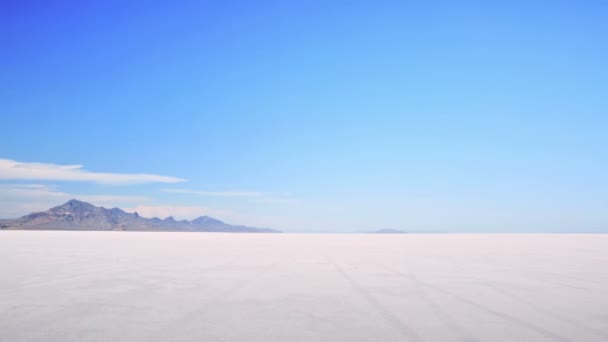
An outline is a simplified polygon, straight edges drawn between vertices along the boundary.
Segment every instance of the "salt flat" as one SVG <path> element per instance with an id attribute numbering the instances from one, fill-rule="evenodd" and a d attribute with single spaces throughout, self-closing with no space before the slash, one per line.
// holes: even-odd
<path id="1" fill-rule="evenodd" d="M 608 235 L 362 235 L 170 233 L 2 231 L 0 235 L 0 341 L 332 341 L 608 341 Z"/>

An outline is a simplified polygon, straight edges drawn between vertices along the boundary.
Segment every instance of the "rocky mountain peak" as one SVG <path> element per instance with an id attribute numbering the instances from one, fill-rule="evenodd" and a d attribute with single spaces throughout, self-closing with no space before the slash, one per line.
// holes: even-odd
<path id="1" fill-rule="evenodd" d="M 77 209 L 75 210 L 84 209 L 92 209 L 96 207 L 92 205 L 92 204 L 74 199 L 72 199 L 65 203 L 56 207 L 52 208 L 53 209 L 59 208 L 66 209 Z"/>
<path id="2" fill-rule="evenodd" d="M 192 223 L 197 224 L 223 224 L 223 222 L 219 220 L 212 218 L 208 216 L 201 216 L 191 221 Z"/>

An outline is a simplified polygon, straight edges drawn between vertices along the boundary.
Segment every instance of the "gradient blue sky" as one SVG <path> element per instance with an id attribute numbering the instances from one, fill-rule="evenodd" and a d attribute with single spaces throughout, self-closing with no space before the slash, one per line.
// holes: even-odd
<path id="1" fill-rule="evenodd" d="M 536 231 L 608 231 L 608 5 L 602 1 L 426 1 L 422 2 L 282 1 L 199 1 L 174 3 L 146 1 L 1 1 L 0 6 L 0 159 L 0 217 L 21 215 L 78 197 L 100 205 L 125 207 L 146 216 L 171 214 L 182 219 L 208 214 L 230 222 L 277 228 L 287 231 L 357 231 L 389 228 L 421 231 Z M 141 173 L 179 178 L 161 179 L 129 176 Z M 108 181 L 108 174 L 121 174 L 125 182 Z M 62 168 L 58 165 L 83 165 L 83 169 Z"/>

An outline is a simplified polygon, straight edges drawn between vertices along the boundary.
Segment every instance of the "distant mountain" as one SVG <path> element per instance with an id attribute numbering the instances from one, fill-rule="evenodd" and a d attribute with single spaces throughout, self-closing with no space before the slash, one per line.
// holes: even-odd
<path id="1" fill-rule="evenodd" d="M 73 199 L 63 204 L 42 212 L 37 212 L 12 220 L 0 220 L 0 229 L 41 230 L 84 230 L 107 231 L 113 230 L 134 231 L 158 231 L 221 232 L 246 232 L 275 233 L 280 231 L 264 228 L 256 228 L 245 226 L 227 224 L 219 220 L 204 215 L 192 221 L 183 220 L 177 221 L 171 216 L 163 220 L 155 217 L 151 219 L 139 216 L 137 212 L 133 213 L 128 213 L 118 208 L 107 209 L 102 207 L 97 207 L 91 204 Z"/>
<path id="2" fill-rule="evenodd" d="M 401 230 L 391 229 L 380 229 L 380 230 L 369 232 L 372 234 L 406 234 L 407 232 Z"/>

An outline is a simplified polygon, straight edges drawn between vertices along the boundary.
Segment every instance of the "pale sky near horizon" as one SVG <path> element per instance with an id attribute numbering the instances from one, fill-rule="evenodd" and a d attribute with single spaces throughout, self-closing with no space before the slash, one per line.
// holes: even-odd
<path id="1" fill-rule="evenodd" d="M 362 2 L 318 1 L 189 1 L 173 4 L 145 1 L 58 1 L 30 2 L 0 1 L 0 218 L 16 217 L 76 198 L 107 207 L 118 206 L 148 216 L 187 218 L 208 214 L 228 222 L 303 232 L 331 231 L 348 232 L 382 229 L 458 232 L 608 232 L 608 43 L 608 4 L 597 1 L 511 1 L 499 3 L 464 1 L 384 1 Z"/>

